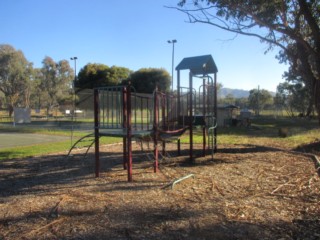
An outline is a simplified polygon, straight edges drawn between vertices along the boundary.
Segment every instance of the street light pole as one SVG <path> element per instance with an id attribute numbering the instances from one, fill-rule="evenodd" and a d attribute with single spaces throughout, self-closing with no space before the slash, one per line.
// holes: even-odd
<path id="1" fill-rule="evenodd" d="M 174 72 L 174 44 L 177 43 L 177 40 L 173 39 L 175 40 L 168 40 L 167 42 L 170 44 L 172 44 L 172 80 L 171 78 L 172 82 L 171 90 L 173 93 L 173 88 Z"/>
<path id="2" fill-rule="evenodd" d="M 79 58 L 75 57 L 71 57 L 70 60 L 74 60 L 74 74 L 75 72 L 73 87 L 74 89 L 74 85 L 76 80 L 76 60 Z"/>
<path id="3" fill-rule="evenodd" d="M 75 57 L 72 57 L 69 59 L 74 61 L 74 80 L 72 85 L 73 91 L 73 100 L 71 118 L 72 123 L 71 130 L 71 148 L 73 145 L 73 137 L 74 123 L 75 109 L 76 111 L 75 106 L 75 97 L 76 99 L 75 94 L 76 96 L 75 90 L 76 76 L 76 60 L 79 58 Z"/>

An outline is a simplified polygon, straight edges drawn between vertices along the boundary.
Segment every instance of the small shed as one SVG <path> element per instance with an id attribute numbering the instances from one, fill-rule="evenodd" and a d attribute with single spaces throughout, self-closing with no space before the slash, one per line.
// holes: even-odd
<path id="1" fill-rule="evenodd" d="M 227 104 L 229 105 L 222 106 L 218 106 L 218 116 L 217 120 L 218 126 L 236 126 L 237 124 L 237 117 L 239 114 L 239 107 L 232 104 Z"/>

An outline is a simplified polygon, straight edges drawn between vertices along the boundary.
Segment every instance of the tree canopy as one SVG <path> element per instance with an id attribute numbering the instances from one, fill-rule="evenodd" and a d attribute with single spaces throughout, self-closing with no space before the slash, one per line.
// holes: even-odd
<path id="1" fill-rule="evenodd" d="M 259 111 L 263 109 L 268 105 L 271 105 L 273 102 L 273 98 L 272 96 L 267 90 L 263 89 L 261 90 L 257 89 L 253 89 L 249 91 L 248 103 L 250 108 L 255 109 L 257 115 L 259 115 Z"/>
<path id="2" fill-rule="evenodd" d="M 164 91 L 169 91 L 170 87 L 171 79 L 170 75 L 165 69 L 151 68 L 143 68 L 131 74 L 129 78 L 130 82 L 137 92 L 144 93 L 151 93 L 154 91 L 157 86 L 159 90 Z"/>
<path id="3" fill-rule="evenodd" d="M 41 101 L 44 103 L 48 110 L 54 106 L 54 105 L 58 105 L 61 100 L 66 97 L 66 93 L 69 93 L 70 86 L 74 76 L 74 73 L 67 60 L 63 60 L 56 62 L 51 58 L 47 56 L 44 59 L 42 63 L 43 65 L 38 74 L 39 83 L 39 87 L 41 91 L 45 96 Z"/>
<path id="4" fill-rule="evenodd" d="M 276 100 L 276 104 L 279 106 L 283 106 L 289 115 L 294 116 L 296 111 L 297 111 L 304 116 L 308 116 L 309 117 L 312 112 L 312 107 L 310 110 L 310 104 L 308 90 L 301 82 L 289 83 L 290 82 L 286 82 L 279 84 L 277 88 L 277 93 L 275 98 Z"/>
<path id="5" fill-rule="evenodd" d="M 93 63 L 95 64 L 89 63 L 82 68 L 79 72 L 77 81 L 75 83 L 75 87 L 81 89 L 87 89 L 85 88 L 91 89 L 95 87 L 111 86 L 118 85 L 123 80 L 128 78 L 131 72 L 128 68 L 114 66 L 110 67 L 106 66 L 108 65 Z"/>
<path id="6" fill-rule="evenodd" d="M 236 1 L 232 0 L 180 0 L 175 8 L 187 14 L 189 22 L 209 24 L 215 27 L 238 34 L 256 37 L 264 43 L 268 44 L 270 49 L 276 47 L 280 47 L 279 57 L 281 61 L 287 61 L 296 75 L 301 76 L 306 85 L 312 87 L 314 103 L 317 109 L 320 124 L 320 23 L 320 4 L 318 0 L 271 0 L 267 1 L 251 0 L 240 0 Z"/>
<path id="7" fill-rule="evenodd" d="M 32 63 L 28 62 L 24 55 L 22 51 L 16 50 L 10 45 L 2 44 L 0 47 L 0 91 L 5 95 L 5 99 L 7 103 L 9 111 L 9 115 L 11 116 L 14 107 L 20 106 L 23 107 L 27 107 L 29 104 L 29 96 L 28 94 L 30 90 L 30 80 L 32 76 Z"/>

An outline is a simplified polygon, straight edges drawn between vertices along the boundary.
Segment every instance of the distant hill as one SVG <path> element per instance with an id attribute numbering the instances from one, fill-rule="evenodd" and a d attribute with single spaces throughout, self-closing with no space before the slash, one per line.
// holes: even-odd
<path id="1" fill-rule="evenodd" d="M 247 98 L 249 95 L 249 90 L 237 89 L 225 88 L 223 88 L 219 90 L 218 97 L 221 98 L 225 98 L 228 94 L 232 94 L 234 98 Z M 270 91 L 270 94 L 273 96 L 275 96 L 275 93 Z"/>
<path id="2" fill-rule="evenodd" d="M 224 98 L 229 94 L 233 95 L 233 97 L 238 98 L 248 97 L 249 95 L 249 91 L 247 90 L 237 89 L 223 88 L 219 90 L 218 97 L 223 98 Z"/>

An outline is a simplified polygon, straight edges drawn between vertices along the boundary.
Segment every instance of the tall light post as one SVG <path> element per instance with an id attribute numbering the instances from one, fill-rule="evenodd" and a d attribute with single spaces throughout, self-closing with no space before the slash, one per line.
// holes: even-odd
<path id="1" fill-rule="evenodd" d="M 73 138 L 74 122 L 74 118 L 76 110 L 75 103 L 76 98 L 75 95 L 76 95 L 75 90 L 76 76 L 76 60 L 79 58 L 75 57 L 72 57 L 69 59 L 74 61 L 74 80 L 72 85 L 73 91 L 73 104 L 72 109 L 73 107 L 71 114 L 71 119 L 72 123 L 71 130 L 71 148 L 73 144 Z"/>
<path id="2" fill-rule="evenodd" d="M 174 74 L 173 76 L 174 72 L 174 44 L 177 43 L 177 40 L 173 39 L 175 40 L 168 40 L 167 42 L 170 44 L 172 44 L 172 80 L 171 78 L 172 82 L 171 90 L 173 93 L 173 86 Z"/>
<path id="3" fill-rule="evenodd" d="M 73 86 L 73 88 L 76 80 L 76 60 L 79 58 L 75 57 L 72 57 L 69 59 L 74 61 L 74 73 L 75 73 Z"/>

